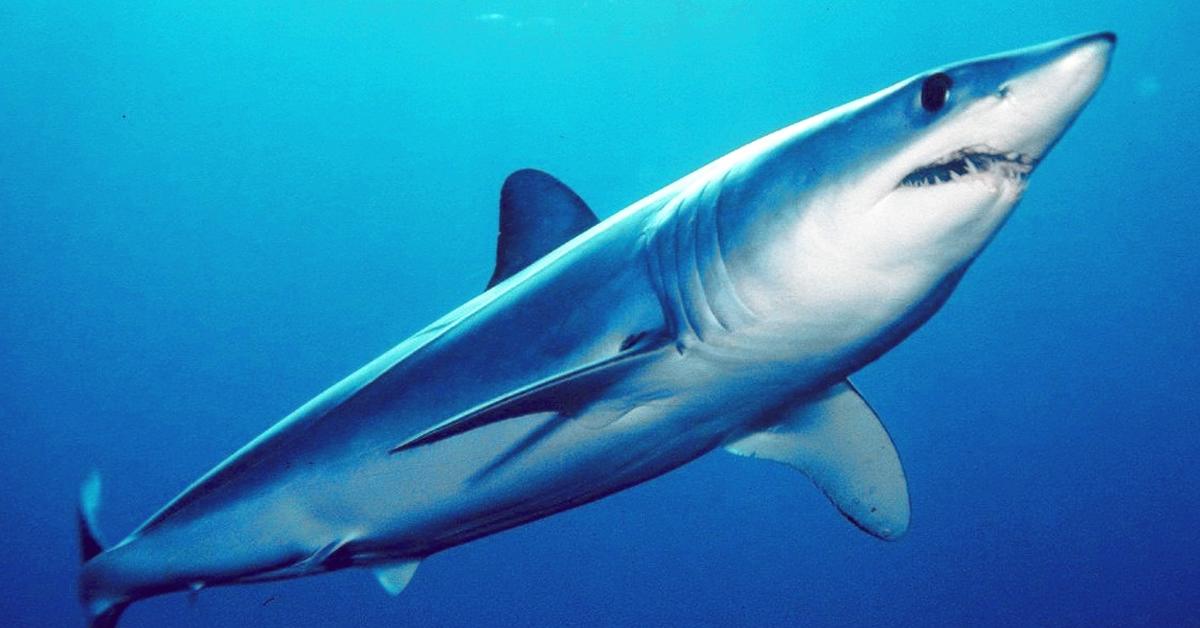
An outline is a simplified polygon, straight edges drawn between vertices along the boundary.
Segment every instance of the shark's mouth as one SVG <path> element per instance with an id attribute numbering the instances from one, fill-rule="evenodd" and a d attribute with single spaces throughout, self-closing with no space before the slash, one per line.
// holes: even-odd
<path id="1" fill-rule="evenodd" d="M 940 184 L 983 175 L 997 176 L 1018 180 L 1024 180 L 1036 165 L 1034 159 L 1024 154 L 1013 152 L 1003 153 L 983 147 L 973 147 L 957 151 L 933 163 L 918 169 L 908 175 L 901 181 L 900 186 L 915 187 Z"/>

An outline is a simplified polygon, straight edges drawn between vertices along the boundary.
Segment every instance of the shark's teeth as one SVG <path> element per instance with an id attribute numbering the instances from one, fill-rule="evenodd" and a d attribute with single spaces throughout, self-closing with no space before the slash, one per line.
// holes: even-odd
<path id="1" fill-rule="evenodd" d="M 935 185 L 946 182 L 956 182 L 971 176 L 994 171 L 1005 177 L 1017 179 L 1024 179 L 1034 167 L 1034 159 L 1016 152 L 1000 153 L 981 148 L 975 148 L 958 151 L 935 163 L 921 168 L 905 177 L 900 186 L 917 187 L 927 185 Z"/>

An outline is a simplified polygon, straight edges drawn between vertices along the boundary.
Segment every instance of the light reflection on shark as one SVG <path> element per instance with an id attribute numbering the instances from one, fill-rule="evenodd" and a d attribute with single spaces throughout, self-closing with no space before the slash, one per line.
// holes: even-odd
<path id="1" fill-rule="evenodd" d="M 369 568 L 392 594 L 403 590 L 421 560 L 435 552 L 591 501 L 670 471 L 716 448 L 785 463 L 805 473 L 849 520 L 880 539 L 897 539 L 909 524 L 909 499 L 901 463 L 882 424 L 846 378 L 905 338 L 935 312 L 1017 203 L 1034 168 L 1082 109 L 1102 80 L 1116 37 L 1103 32 L 950 66 L 913 78 L 758 139 L 599 223 L 580 198 L 551 176 L 530 169 L 513 174 L 502 189 L 497 265 L 488 289 L 315 398 L 209 472 L 121 542 L 105 550 L 94 528 L 98 483 L 85 484 L 79 519 L 84 561 L 80 593 L 93 628 L 112 627 L 129 603 L 149 596 L 197 588 L 304 576 L 350 567 Z"/>

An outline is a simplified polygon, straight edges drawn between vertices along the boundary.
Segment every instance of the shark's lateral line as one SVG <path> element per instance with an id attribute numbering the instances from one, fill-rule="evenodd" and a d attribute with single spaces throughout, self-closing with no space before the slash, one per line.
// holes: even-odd
<path id="1" fill-rule="evenodd" d="M 99 482 L 86 482 L 78 515 L 83 565 L 79 591 L 92 627 L 111 627 L 132 601 L 169 592 L 309 575 L 349 567 L 371 568 L 389 593 L 400 593 L 426 555 L 591 501 L 665 473 L 716 448 L 791 465 L 810 478 L 846 517 L 873 536 L 893 540 L 908 529 L 909 499 L 900 460 L 884 427 L 847 377 L 901 341 L 936 311 L 1021 197 L 1033 169 L 1079 113 L 1102 80 L 1116 37 L 1101 32 L 930 71 L 756 140 L 599 223 L 580 198 L 551 176 L 530 169 L 513 174 L 504 185 L 496 270 L 486 290 L 309 402 L 206 474 L 122 541 L 106 549 L 95 527 Z"/>

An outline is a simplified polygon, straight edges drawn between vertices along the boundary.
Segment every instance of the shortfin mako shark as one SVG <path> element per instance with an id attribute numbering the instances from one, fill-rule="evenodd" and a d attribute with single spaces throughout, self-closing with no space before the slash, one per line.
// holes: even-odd
<path id="1" fill-rule="evenodd" d="M 909 496 L 899 457 L 874 411 L 847 378 L 904 339 L 934 314 L 1022 197 L 1031 173 L 1093 95 L 1107 69 L 1116 36 L 1100 32 L 931 70 L 755 140 L 602 221 L 564 184 L 539 170 L 518 170 L 502 186 L 496 268 L 486 290 L 305 404 L 204 475 L 118 544 L 106 548 L 97 532 L 98 481 L 85 481 L 78 513 L 82 551 L 81 598 L 92 628 L 113 627 L 129 603 L 168 592 L 306 576 L 352 567 L 372 570 L 388 593 L 403 590 L 421 561 L 433 553 L 604 497 L 666 473 L 717 448 L 790 465 L 808 477 L 851 522 L 877 538 L 897 539 L 909 526 Z"/>

